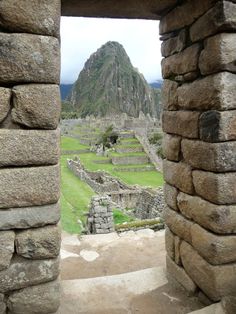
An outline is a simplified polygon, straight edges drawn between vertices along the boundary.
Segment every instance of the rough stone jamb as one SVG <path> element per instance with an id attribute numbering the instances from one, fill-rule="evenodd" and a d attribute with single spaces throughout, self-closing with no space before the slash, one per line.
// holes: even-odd
<path id="1" fill-rule="evenodd" d="M 60 231 L 57 224 L 60 218 L 60 213 L 58 201 L 60 194 L 59 163 L 59 139 L 60 133 L 58 127 L 60 112 L 59 76 L 60 64 L 59 28 L 60 20 L 60 0 L 17 0 L 2 0 L 0 4 L 0 139 L 1 146 L 0 159 L 0 307 L 0 313 L 55 313 L 59 307 L 60 293 L 58 277 L 59 273 Z"/>
<path id="2" fill-rule="evenodd" d="M 235 272 L 236 264 L 235 246 L 236 240 L 236 190 L 235 186 L 236 178 L 236 130 L 236 70 L 235 66 L 236 58 L 235 48 L 236 36 L 236 1 L 193 1 L 185 1 L 161 18 L 160 31 L 162 42 L 162 71 L 164 79 L 163 96 L 163 102 L 164 108 L 162 126 L 165 133 L 164 140 L 164 152 L 166 157 L 163 168 L 166 183 L 165 190 L 165 199 L 168 206 L 165 212 L 166 223 L 168 228 L 166 235 L 167 263 L 167 272 L 190 293 L 206 294 L 213 302 L 223 299 L 229 309 L 236 298 L 232 296 L 236 290 L 236 276 Z"/>

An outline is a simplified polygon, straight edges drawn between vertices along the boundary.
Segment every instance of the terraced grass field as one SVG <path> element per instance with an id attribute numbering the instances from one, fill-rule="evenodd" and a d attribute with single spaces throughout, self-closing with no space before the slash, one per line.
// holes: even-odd
<path id="1" fill-rule="evenodd" d="M 69 233 L 81 233 L 82 229 L 81 225 L 78 221 L 86 222 L 86 215 L 91 198 L 95 193 L 88 185 L 73 174 L 67 167 L 66 163 L 68 158 L 74 158 L 76 155 L 63 155 L 61 158 L 61 179 L 62 183 L 61 192 L 61 202 L 62 228 Z M 119 171 L 119 168 L 141 168 L 152 164 L 132 165 L 114 165 L 109 162 L 109 157 L 98 156 L 92 152 L 87 153 L 82 153 L 78 155 L 85 168 L 92 171 L 96 171 L 100 170 L 105 171 L 121 180 L 127 184 L 134 185 L 147 186 L 155 188 L 163 185 L 163 179 L 162 174 L 155 171 L 138 171 L 134 172 L 130 171 Z M 80 143 L 78 139 L 63 136 L 61 139 L 61 150 L 84 150 L 89 148 L 89 147 Z M 118 210 L 114 210 L 114 215 L 115 223 L 120 223 L 126 221 L 131 221 L 130 218 Z M 129 141 L 133 145 L 140 145 L 138 141 L 134 138 L 129 138 L 127 139 L 122 139 L 122 144 L 128 145 Z M 117 155 L 122 156 L 122 154 L 114 153 Z M 106 163 L 96 163 L 101 161 Z"/>

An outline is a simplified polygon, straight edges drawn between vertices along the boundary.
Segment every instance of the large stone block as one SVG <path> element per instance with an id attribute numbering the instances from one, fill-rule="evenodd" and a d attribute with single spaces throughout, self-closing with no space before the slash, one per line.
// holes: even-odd
<path id="1" fill-rule="evenodd" d="M 9 268 L 0 272 L 0 292 L 4 293 L 15 290 L 51 281 L 57 278 L 59 274 L 59 258 L 54 259 L 40 260 L 33 260 L 25 259 L 20 257 L 16 257 L 12 259 L 11 264 Z"/>
<path id="2" fill-rule="evenodd" d="M 178 191 L 175 187 L 170 185 L 166 183 L 165 182 L 164 189 L 164 196 L 166 204 L 173 209 L 177 211 L 178 211 L 177 203 L 177 199 Z"/>
<path id="3" fill-rule="evenodd" d="M 184 27 L 185 26 L 192 24 L 195 20 L 206 12 L 215 2 L 215 0 L 209 0 L 199 1 L 193 0 L 189 0 L 182 3 L 183 4 L 177 6 L 161 19 L 160 26 L 160 34 L 171 32 Z"/>
<path id="4" fill-rule="evenodd" d="M 236 150 L 236 141 L 225 142 L 219 143 L 209 143 L 201 141 L 183 139 L 181 143 L 181 147 L 183 155 L 185 162 L 189 164 L 194 168 L 211 171 L 218 172 L 236 171 L 236 156 L 235 152 Z"/>
<path id="5" fill-rule="evenodd" d="M 6 304 L 4 299 L 4 295 L 2 294 L 0 294 L 0 314 L 6 314 Z"/>
<path id="6" fill-rule="evenodd" d="M 196 224 L 194 224 L 191 228 L 192 246 L 197 250 L 199 254 L 211 264 L 216 265 L 224 264 L 234 262 L 236 261 L 236 235 L 225 235 L 227 236 L 220 235 L 216 235 L 208 231 Z"/>
<path id="7" fill-rule="evenodd" d="M 162 42 L 161 48 L 161 52 L 163 57 L 167 57 L 175 53 L 181 52 L 186 46 L 187 37 L 187 33 L 185 29 L 182 29 L 177 36 L 173 37 L 170 38 Z"/>
<path id="8" fill-rule="evenodd" d="M 166 224 L 172 232 L 178 236 L 182 239 L 183 239 L 187 242 L 191 243 L 191 228 L 193 224 L 194 223 L 187 219 L 183 216 L 175 211 L 172 210 L 168 207 L 166 207 L 163 213 L 164 219 Z"/>
<path id="9" fill-rule="evenodd" d="M 166 266 L 167 274 L 175 279 L 190 295 L 192 295 L 196 292 L 197 288 L 196 284 L 193 281 L 190 277 L 186 272 L 183 267 L 178 266 L 167 254 L 166 259 Z"/>
<path id="10" fill-rule="evenodd" d="M 11 314 L 20 314 L 24 313 L 41 314 L 55 313 L 60 305 L 60 284 L 58 280 L 42 284 L 35 286 L 25 288 L 18 291 L 13 292 L 9 297 L 7 303 L 8 309 Z"/>
<path id="11" fill-rule="evenodd" d="M 59 35 L 60 19 L 61 12 L 60 11 L 60 0 L 53 0 L 49 2 L 46 0 L 18 0 L 17 2 L 13 0 L 2 0 L 0 3 L 0 13 L 1 11 L 0 25 L 3 29 L 8 30 L 12 32 L 31 33 L 46 35 L 52 35 L 57 36 Z"/>
<path id="12" fill-rule="evenodd" d="M 164 82 L 161 90 L 162 94 L 162 98 L 163 108 L 166 110 L 176 110 L 178 107 L 178 102 L 177 93 L 178 83 L 174 81 L 170 80 L 164 80 Z"/>
<path id="13" fill-rule="evenodd" d="M 162 118 L 162 127 L 164 132 L 183 136 L 189 138 L 198 138 L 198 122 L 200 113 L 198 112 L 186 111 L 163 111 Z"/>
<path id="14" fill-rule="evenodd" d="M 181 137 L 168 134 L 165 133 L 164 136 L 162 143 L 162 147 L 164 156 L 169 160 L 175 161 L 179 161 L 180 159 L 180 154 L 181 148 L 180 150 Z"/>
<path id="15" fill-rule="evenodd" d="M 31 228 L 40 227 L 51 224 L 55 224 L 59 221 L 60 217 L 60 209 L 59 202 L 55 204 L 42 206 L 28 207 L 5 209 L 0 210 L 0 230 L 19 229 L 24 229 Z"/>
<path id="16" fill-rule="evenodd" d="M 15 233 L 12 231 L 1 231 L 0 234 L 0 271 L 9 267 L 14 251 L 14 249 Z"/>
<path id="17" fill-rule="evenodd" d="M 191 167 L 188 165 L 184 163 L 180 162 L 178 163 L 165 160 L 163 162 L 163 170 L 164 180 L 171 185 L 172 185 L 177 188 L 184 192 L 191 194 L 193 193 L 192 172 Z"/>
<path id="18" fill-rule="evenodd" d="M 0 153 L 0 167 L 13 166 L 43 165 L 50 165 L 57 164 L 60 156 L 60 134 L 59 130 L 54 131 L 34 130 L 14 130 L 0 129 L 0 143 L 2 143 Z"/>
<path id="19" fill-rule="evenodd" d="M 166 227 L 165 232 L 165 245 L 166 251 L 169 257 L 173 260 L 175 259 L 175 252 L 174 239 L 174 235 L 170 230 L 168 227 Z"/>
<path id="20" fill-rule="evenodd" d="M 223 297 L 221 301 L 222 307 L 226 314 L 235 314 L 236 312 L 236 295 L 234 291 L 234 294 Z"/>
<path id="21" fill-rule="evenodd" d="M 13 103 L 12 118 L 14 122 L 18 123 L 31 128 L 56 129 L 58 125 L 60 117 L 61 105 L 59 86 L 58 85 L 42 84 L 31 84 L 29 85 L 20 85 L 13 88 Z"/>
<path id="22" fill-rule="evenodd" d="M 220 110 L 227 110 L 236 108 L 235 97 L 236 99 L 236 75 L 226 72 L 222 72 L 217 74 L 211 75 L 188 84 L 184 84 L 177 89 L 178 101 L 178 106 L 184 109 L 209 110 L 213 109 Z"/>
<path id="23" fill-rule="evenodd" d="M 17 34 L 0 33 L 0 53 L 1 57 L 0 62 L 0 70 L 1 74 L 0 79 L 0 83 L 5 84 L 28 83 L 54 83 L 59 84 L 60 76 L 60 52 L 58 39 L 50 36 L 43 36 L 27 34 Z"/>
<path id="24" fill-rule="evenodd" d="M 205 141 L 210 142 L 228 141 L 232 140 L 236 140 L 236 110 L 222 111 L 223 112 L 212 110 L 201 113 L 199 121 L 200 138 Z"/>
<path id="25" fill-rule="evenodd" d="M 11 90 L 7 88 L 4 88 L 0 87 L 0 122 L 1 122 L 7 117 L 8 113 L 10 110 L 10 106 Z"/>
<path id="26" fill-rule="evenodd" d="M 164 79 L 179 75 L 197 71 L 198 69 L 198 62 L 200 51 L 200 45 L 198 44 L 194 44 L 181 52 L 177 54 L 175 54 L 169 57 L 162 59 L 161 66 L 162 64 L 162 75 Z"/>
<path id="27" fill-rule="evenodd" d="M 190 37 L 193 42 L 198 41 L 202 39 L 223 31 L 231 31 L 236 29 L 236 21 L 235 17 L 236 11 L 236 4 L 229 1 L 220 1 L 215 4 L 216 5 L 203 15 L 191 26 L 190 31 Z"/>
<path id="28" fill-rule="evenodd" d="M 178 207 L 183 215 L 188 218 L 193 220 L 205 228 L 219 234 L 227 234 L 236 233 L 236 205 L 216 205 L 204 200 L 197 196 L 193 196 L 180 192 L 177 197 Z"/>
<path id="29" fill-rule="evenodd" d="M 216 204 L 236 204 L 236 173 L 230 172 L 232 173 L 216 173 L 196 170 L 192 172 L 193 174 L 193 183 L 197 194 L 207 200 Z"/>
<path id="30" fill-rule="evenodd" d="M 26 258 L 35 259 L 55 258 L 59 255 L 61 238 L 60 235 L 60 229 L 56 226 L 47 226 L 42 228 L 30 229 L 17 233 L 16 236 L 15 242 L 17 254 L 22 256 Z"/>
<path id="31" fill-rule="evenodd" d="M 59 200 L 60 194 L 60 173 L 59 166 L 57 165 L 55 166 L 39 167 L 17 168 L 5 168 L 0 170 L 0 208 L 22 207 L 26 206 L 39 205 L 43 205 L 55 203 Z"/>
<path id="32" fill-rule="evenodd" d="M 217 72 L 224 71 L 236 72 L 236 33 L 222 33 L 209 38 L 205 42 L 205 47 L 200 56 L 199 61 L 199 67 L 202 75 L 206 75 Z"/>
<path id="33" fill-rule="evenodd" d="M 197 252 L 192 246 L 187 243 L 183 241 L 181 244 L 180 250 L 182 262 L 185 270 L 192 279 L 197 285 L 210 299 L 214 301 L 218 301 L 224 296 L 231 294 L 235 292 L 236 286 L 236 264 L 234 263 L 226 265 L 214 266 L 210 264 L 200 256 Z"/>

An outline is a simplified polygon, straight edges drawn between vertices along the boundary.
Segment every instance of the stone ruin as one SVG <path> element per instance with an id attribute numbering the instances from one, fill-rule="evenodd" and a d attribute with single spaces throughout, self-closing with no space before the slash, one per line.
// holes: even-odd
<path id="1" fill-rule="evenodd" d="M 104 234 L 108 233 L 113 232 L 115 231 L 114 226 L 113 216 L 112 205 L 110 198 L 107 196 L 94 196 L 91 200 L 90 207 L 87 220 L 88 234 Z"/>
<path id="2" fill-rule="evenodd" d="M 60 246 L 57 223 L 60 217 L 58 201 L 60 196 L 59 173 L 59 134 L 57 127 L 60 114 L 59 85 L 60 61 L 59 31 L 60 15 L 160 19 L 160 32 L 162 43 L 162 72 L 165 80 L 163 91 L 163 129 L 165 133 L 164 150 L 167 159 L 164 163 L 165 193 L 167 207 L 165 220 L 169 228 L 166 234 L 167 262 L 167 273 L 190 293 L 207 297 L 211 303 L 222 300 L 223 308 L 230 313 L 235 313 L 236 269 L 236 209 L 235 175 L 236 167 L 236 133 L 235 129 L 236 89 L 235 47 L 236 39 L 236 4 L 234 0 L 205 0 L 123 1 L 62 0 L 62 12 L 60 0 L 1 0 L 0 5 L 0 136 L 2 145 L 0 151 L 0 238 L 1 244 L 0 267 L 0 308 L 2 313 L 36 312 L 41 313 L 55 312 L 59 304 L 59 285 L 57 279 L 59 272 L 58 254 Z M 36 245 L 32 251 L 32 239 Z M 54 244 L 54 251 L 49 245 Z"/>

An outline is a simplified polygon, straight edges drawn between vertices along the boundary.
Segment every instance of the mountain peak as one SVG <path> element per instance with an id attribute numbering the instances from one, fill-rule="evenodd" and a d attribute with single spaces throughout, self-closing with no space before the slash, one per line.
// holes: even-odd
<path id="1" fill-rule="evenodd" d="M 138 117 L 140 110 L 146 114 L 149 113 L 151 116 L 158 117 L 160 109 L 158 106 L 159 96 L 158 90 L 154 91 L 147 83 L 143 76 L 133 67 L 129 58 L 123 46 L 119 43 L 115 41 L 108 41 L 95 52 L 90 57 L 86 62 L 85 65 L 73 87 L 67 99 L 79 113 L 82 118 L 92 114 L 96 116 L 102 116 L 115 113 L 126 113 L 131 116 Z"/>

